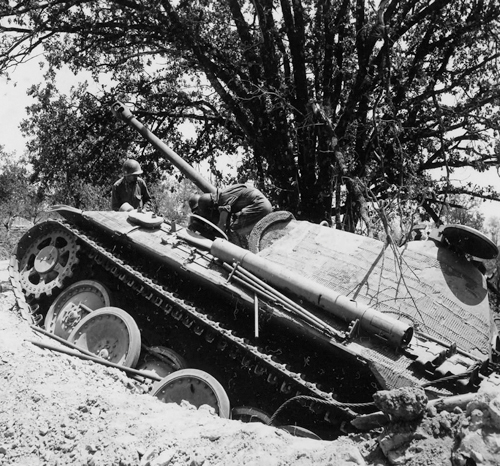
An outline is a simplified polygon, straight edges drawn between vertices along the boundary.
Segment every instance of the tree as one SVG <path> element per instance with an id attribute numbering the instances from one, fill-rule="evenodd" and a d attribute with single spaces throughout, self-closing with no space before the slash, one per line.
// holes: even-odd
<path id="1" fill-rule="evenodd" d="M 499 244 L 500 234 L 500 217 L 496 216 L 491 216 L 487 221 L 485 226 L 485 230 L 490 236 L 493 242 L 498 245 Z"/>
<path id="2" fill-rule="evenodd" d="M 369 199 L 411 201 L 423 193 L 467 192 L 482 196 L 498 196 L 492 189 L 480 193 L 474 186 L 452 186 L 449 176 L 457 166 L 481 170 L 498 163 L 499 148 L 495 144 L 499 128 L 498 42 L 500 7 L 497 0 L 383 0 L 379 2 L 360 0 L 246 0 L 196 1 L 142 0 L 93 2 L 56 0 L 27 2 L 19 0 L 2 4 L 0 12 L 3 34 L 0 40 L 0 70 L 8 70 L 42 43 L 51 67 L 67 63 L 75 70 L 88 69 L 96 75 L 109 71 L 118 84 L 112 91 L 135 105 L 137 115 L 192 162 L 229 152 L 242 151 L 241 178 L 252 177 L 278 207 L 293 211 L 299 218 L 334 221 L 340 227 L 353 231 L 361 218 L 369 225 L 368 211 Z M 192 121 L 197 137 L 184 141 L 179 130 L 182 121 Z M 429 177 L 427 169 L 443 168 L 446 174 L 439 183 Z M 160 154 L 147 153 L 149 161 L 161 162 Z M 117 135 L 120 140 L 131 141 L 124 129 Z M 99 96 L 103 105 L 109 105 L 109 95 Z"/>
<path id="3" fill-rule="evenodd" d="M 38 203 L 33 189 L 29 182 L 29 175 L 24 162 L 16 157 L 12 154 L 5 151 L 3 146 L 0 145 L 0 218 L 4 227 L 8 229 L 11 221 L 14 217 L 19 216 L 26 217 L 27 219 L 34 220 L 36 216 Z"/>
<path id="4" fill-rule="evenodd" d="M 448 198 L 446 203 L 442 203 L 439 215 L 444 224 L 457 224 L 471 227 L 482 232 L 484 223 L 484 215 L 480 211 L 481 201 L 472 197 L 465 195 L 453 195 Z"/>
<path id="5" fill-rule="evenodd" d="M 490 304 L 492 308 L 496 313 L 500 313 L 500 259 L 499 255 L 494 259 L 484 262 L 487 270 L 488 284 Z M 492 216 L 486 221 L 485 228 L 486 233 L 488 233 L 493 242 L 498 246 L 499 245 L 500 225 L 500 217 L 496 216 Z"/>
<path id="6" fill-rule="evenodd" d="M 35 220 L 42 207 L 40 200 L 36 194 L 36 190 L 29 182 L 29 174 L 26 166 L 26 162 L 12 154 L 5 151 L 4 147 L 0 145 L 0 259 L 7 259 L 9 253 L 16 245 L 22 232 L 14 232 L 11 228 L 13 221 L 16 217 L 21 217 L 30 222 Z"/>
<path id="7" fill-rule="evenodd" d="M 27 146 L 32 167 L 31 181 L 37 184 L 39 195 L 45 199 L 50 199 L 51 203 L 71 204 L 78 208 L 104 207 L 104 202 L 108 207 L 112 183 L 121 176 L 121 164 L 126 155 L 126 141 L 115 138 L 108 128 L 109 122 L 101 111 L 100 106 L 86 91 L 86 85 L 82 84 L 72 90 L 71 96 L 61 96 L 50 79 L 45 86 L 40 85 L 32 87 L 29 92 L 39 102 L 27 108 L 29 118 L 21 123 L 21 128 L 24 134 L 30 138 Z"/>

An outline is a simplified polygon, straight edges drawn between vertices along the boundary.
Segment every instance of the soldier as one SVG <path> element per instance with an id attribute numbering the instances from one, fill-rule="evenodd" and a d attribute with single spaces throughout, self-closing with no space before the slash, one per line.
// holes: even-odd
<path id="1" fill-rule="evenodd" d="M 205 218 L 218 226 L 224 233 L 228 228 L 237 233 L 243 230 L 247 230 L 272 211 L 272 206 L 268 199 L 258 189 L 242 184 L 236 184 L 210 194 L 206 193 L 201 195 L 197 194 L 193 194 L 189 200 L 189 205 L 192 212 Z"/>
<path id="2" fill-rule="evenodd" d="M 151 200 L 151 196 L 144 180 L 138 176 L 143 173 L 139 163 L 135 160 L 131 159 L 127 159 L 122 165 L 123 177 L 114 183 L 112 190 L 112 195 L 111 206 L 113 211 L 130 211 L 134 209 L 143 209 Z"/>

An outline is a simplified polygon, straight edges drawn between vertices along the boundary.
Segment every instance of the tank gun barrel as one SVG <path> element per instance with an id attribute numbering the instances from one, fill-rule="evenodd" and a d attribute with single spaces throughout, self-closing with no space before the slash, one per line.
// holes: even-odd
<path id="1" fill-rule="evenodd" d="M 377 335 L 392 345 L 398 347 L 403 347 L 409 344 L 413 335 L 413 328 L 405 322 L 395 319 L 367 305 L 357 302 L 318 283 L 293 273 L 276 264 L 237 246 L 224 239 L 218 238 L 213 241 L 210 251 L 213 256 L 229 264 L 238 263 L 247 270 L 263 279 L 273 286 L 292 292 L 303 299 L 348 322 L 359 321 L 360 326 L 370 334 Z"/>
<path id="2" fill-rule="evenodd" d="M 156 136 L 143 124 L 134 116 L 128 107 L 117 100 L 112 106 L 112 110 L 114 114 L 119 120 L 123 121 L 137 131 L 157 149 L 177 168 L 196 185 L 199 189 L 205 193 L 211 193 L 216 192 L 216 188 L 208 181 L 204 178 L 189 164 L 174 151 Z"/>

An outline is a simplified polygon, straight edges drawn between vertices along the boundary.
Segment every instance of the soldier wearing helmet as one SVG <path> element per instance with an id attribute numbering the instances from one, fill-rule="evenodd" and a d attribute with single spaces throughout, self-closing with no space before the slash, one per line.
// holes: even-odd
<path id="1" fill-rule="evenodd" d="M 272 211 L 272 206 L 268 199 L 256 188 L 242 184 L 236 184 L 210 194 L 193 194 L 189 200 L 189 205 L 192 212 L 205 218 L 215 224 L 223 231 L 231 230 L 237 233 L 243 234 L 250 229 L 260 220 Z"/>
<path id="2" fill-rule="evenodd" d="M 138 176 L 143 173 L 139 163 L 135 160 L 131 159 L 127 159 L 122 166 L 123 177 L 114 183 L 112 190 L 112 197 L 111 206 L 113 211 L 127 211 L 144 208 L 151 200 L 151 196 L 144 180 Z"/>

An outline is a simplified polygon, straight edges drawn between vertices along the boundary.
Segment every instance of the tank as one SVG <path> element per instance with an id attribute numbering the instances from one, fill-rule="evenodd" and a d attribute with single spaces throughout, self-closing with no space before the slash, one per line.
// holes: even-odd
<path id="1" fill-rule="evenodd" d="M 152 393 L 167 402 L 185 399 L 199 405 L 212 403 L 220 416 L 270 423 L 310 436 L 330 439 L 351 428 L 349 421 L 376 410 L 372 396 L 376 391 L 411 386 L 422 387 L 430 399 L 476 391 L 481 380 L 498 370 L 499 337 L 490 306 L 482 262 L 499 254 L 496 246 L 480 232 L 461 225 L 440 226 L 418 241 L 409 241 L 403 247 L 296 219 L 289 212 L 275 211 L 254 225 L 240 242 L 199 216 L 192 215 L 188 225 L 179 225 L 153 212 L 82 211 L 68 206 L 55 206 L 49 219 L 30 228 L 20 240 L 9 264 L 12 285 L 23 316 L 33 325 L 109 361 L 135 368 L 130 376 L 153 375 Z M 204 192 L 214 192 L 215 188 L 135 118 L 128 108 L 117 101 L 113 106 L 114 114 L 139 132 Z M 108 337 L 94 336 L 108 327 L 115 342 L 110 346 Z"/>

